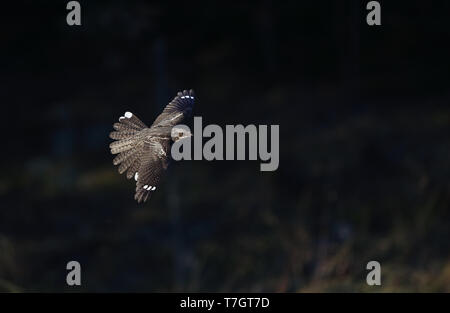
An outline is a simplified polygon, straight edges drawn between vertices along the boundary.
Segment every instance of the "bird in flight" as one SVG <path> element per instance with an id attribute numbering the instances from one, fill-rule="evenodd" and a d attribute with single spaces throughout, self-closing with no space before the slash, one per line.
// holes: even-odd
<path id="1" fill-rule="evenodd" d="M 116 140 L 110 144 L 111 153 L 118 155 L 113 159 L 113 164 L 118 166 L 118 170 L 120 174 L 125 172 L 128 179 L 134 178 L 136 182 L 136 190 L 134 198 L 138 203 L 144 202 L 149 198 L 150 194 L 156 190 L 161 177 L 163 173 L 167 168 L 171 160 L 170 151 L 172 142 L 192 136 L 188 130 L 176 127 L 173 127 L 192 115 L 195 96 L 193 90 L 185 90 L 182 92 L 178 92 L 176 97 L 165 107 L 163 111 L 156 119 L 150 127 L 147 127 L 137 116 L 130 112 L 127 112 L 119 118 L 119 122 L 113 125 L 114 131 L 109 134 L 110 138 Z"/>

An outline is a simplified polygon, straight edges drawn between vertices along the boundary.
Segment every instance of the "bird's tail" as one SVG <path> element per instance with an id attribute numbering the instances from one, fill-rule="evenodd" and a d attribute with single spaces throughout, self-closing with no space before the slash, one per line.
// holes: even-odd
<path id="1" fill-rule="evenodd" d="M 115 130 L 109 134 L 110 138 L 116 140 L 110 144 L 111 154 L 117 154 L 113 161 L 113 165 L 119 165 L 118 171 L 121 174 L 126 171 L 128 179 L 136 175 L 140 165 L 139 156 L 142 150 L 140 142 L 136 137 L 139 131 L 147 127 L 140 119 L 130 112 L 126 112 L 123 116 L 119 118 L 119 122 L 113 125 Z"/>

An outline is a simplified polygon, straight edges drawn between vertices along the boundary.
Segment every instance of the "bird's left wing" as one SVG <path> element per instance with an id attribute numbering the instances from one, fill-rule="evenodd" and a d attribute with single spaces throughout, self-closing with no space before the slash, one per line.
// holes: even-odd
<path id="1" fill-rule="evenodd" d="M 152 140 L 145 140 L 141 156 L 141 164 L 135 178 L 137 178 L 136 187 L 135 199 L 138 203 L 146 201 L 152 192 L 156 190 L 161 177 L 163 173 L 167 168 L 169 161 L 169 154 L 170 142 L 167 140 L 160 141 Z"/>
<path id="2" fill-rule="evenodd" d="M 161 114 L 157 117 L 152 126 L 160 125 L 167 126 L 174 126 L 182 122 L 186 118 L 191 116 L 193 109 L 195 97 L 194 91 L 192 90 L 185 90 L 182 92 L 178 92 L 177 96 L 166 106 Z"/>

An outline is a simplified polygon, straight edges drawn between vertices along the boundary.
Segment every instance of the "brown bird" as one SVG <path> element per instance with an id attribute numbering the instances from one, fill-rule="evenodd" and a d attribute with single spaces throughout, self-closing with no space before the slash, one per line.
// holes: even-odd
<path id="1" fill-rule="evenodd" d="M 159 182 L 163 172 L 167 169 L 171 159 L 170 150 L 172 142 L 191 136 L 191 133 L 185 129 L 173 127 L 192 115 L 195 96 L 193 90 L 189 91 L 185 90 L 182 92 L 178 92 L 177 96 L 167 105 L 149 128 L 135 115 L 130 112 L 126 112 L 123 116 L 119 118 L 119 122 L 113 125 L 115 130 L 109 134 L 110 138 L 116 140 L 110 144 L 111 154 L 117 154 L 113 161 L 113 165 L 119 165 L 118 170 L 120 174 L 125 172 L 128 179 L 134 177 L 136 184 L 135 200 L 139 203 L 147 200 L 151 193 L 155 191 Z"/>

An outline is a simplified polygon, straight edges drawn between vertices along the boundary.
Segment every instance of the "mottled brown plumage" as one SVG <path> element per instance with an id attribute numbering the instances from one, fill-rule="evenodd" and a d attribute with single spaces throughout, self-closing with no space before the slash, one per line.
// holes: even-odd
<path id="1" fill-rule="evenodd" d="M 125 172 L 128 179 L 134 177 L 136 181 L 136 188 L 135 199 L 139 202 L 145 202 L 153 191 L 155 191 L 163 173 L 167 168 L 170 162 L 170 148 L 173 141 L 191 135 L 189 134 L 182 134 L 174 137 L 171 132 L 173 127 L 181 122 L 192 114 L 194 102 L 194 94 L 194 90 L 179 92 L 175 98 L 168 104 L 160 115 L 155 120 L 149 129 L 137 116 L 127 111 L 125 115 L 119 118 L 119 122 L 113 125 L 114 131 L 109 134 L 110 138 L 116 140 L 110 144 L 111 154 L 117 154 L 112 163 L 119 166 L 118 170 L 120 174 Z"/>

